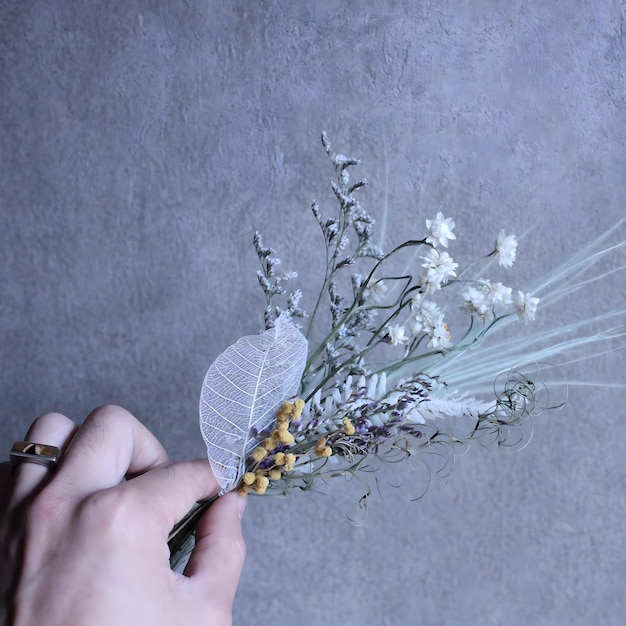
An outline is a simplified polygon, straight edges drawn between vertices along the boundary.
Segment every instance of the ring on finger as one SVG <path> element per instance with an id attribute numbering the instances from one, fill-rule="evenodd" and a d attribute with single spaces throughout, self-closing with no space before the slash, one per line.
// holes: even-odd
<path id="1" fill-rule="evenodd" d="M 61 456 L 61 448 L 53 445 L 22 441 L 16 441 L 13 445 L 10 454 L 10 458 L 13 472 L 19 464 L 27 462 L 37 464 L 53 470 L 57 465 Z"/>

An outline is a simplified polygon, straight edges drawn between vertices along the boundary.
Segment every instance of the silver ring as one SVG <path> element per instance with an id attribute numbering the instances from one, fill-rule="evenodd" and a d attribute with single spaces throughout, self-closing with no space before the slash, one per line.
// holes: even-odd
<path id="1" fill-rule="evenodd" d="M 30 442 L 16 441 L 12 447 L 10 455 L 11 464 L 14 469 L 20 464 L 26 462 L 38 464 L 50 469 L 54 469 L 57 465 L 60 459 L 61 453 L 61 449 L 55 446 Z"/>

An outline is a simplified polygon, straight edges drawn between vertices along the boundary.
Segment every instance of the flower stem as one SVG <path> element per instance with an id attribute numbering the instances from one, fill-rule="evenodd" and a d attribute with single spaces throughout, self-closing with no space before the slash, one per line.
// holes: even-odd
<path id="1" fill-rule="evenodd" d="M 170 565 L 172 567 L 181 562 L 185 555 L 181 555 L 180 551 L 194 534 L 199 520 L 204 513 L 219 496 L 219 494 L 206 500 L 196 503 L 188 513 L 177 523 L 169 534 L 168 539 L 168 547 L 170 551 Z M 190 552 L 190 550 L 185 550 L 185 552 Z"/>

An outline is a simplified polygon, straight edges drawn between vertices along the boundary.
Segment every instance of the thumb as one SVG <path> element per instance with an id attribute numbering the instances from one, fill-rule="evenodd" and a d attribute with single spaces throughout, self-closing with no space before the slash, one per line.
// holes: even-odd
<path id="1" fill-rule="evenodd" d="M 228 603 L 229 609 L 233 602 L 245 558 L 246 549 L 241 526 L 241 518 L 246 502 L 246 496 L 231 492 L 217 499 L 199 521 L 196 533 L 196 545 L 184 573 L 192 579 L 200 583 L 204 593 Z"/>

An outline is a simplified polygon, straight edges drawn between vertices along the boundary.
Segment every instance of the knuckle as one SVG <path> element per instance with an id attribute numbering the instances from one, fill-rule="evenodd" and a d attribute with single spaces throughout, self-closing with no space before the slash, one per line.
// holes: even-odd
<path id="1" fill-rule="evenodd" d="M 85 420 L 81 428 L 82 438 L 101 440 L 108 433 L 114 432 L 119 433 L 126 433 L 129 429 L 129 424 L 136 419 L 125 409 L 119 406 L 111 404 L 107 404 L 97 408 L 90 413 Z"/>
<path id="2" fill-rule="evenodd" d="M 89 415 L 85 421 L 88 422 L 108 422 L 112 420 L 122 420 L 132 418 L 132 415 L 125 409 L 117 405 L 111 404 L 106 404 L 94 409 Z"/>
<path id="3" fill-rule="evenodd" d="M 108 538 L 115 542 L 126 541 L 130 538 L 136 525 L 136 521 L 141 515 L 136 499 L 130 497 L 124 489 L 112 488 L 92 494 L 83 502 L 80 513 L 81 522 L 88 528 L 103 538 Z"/>

